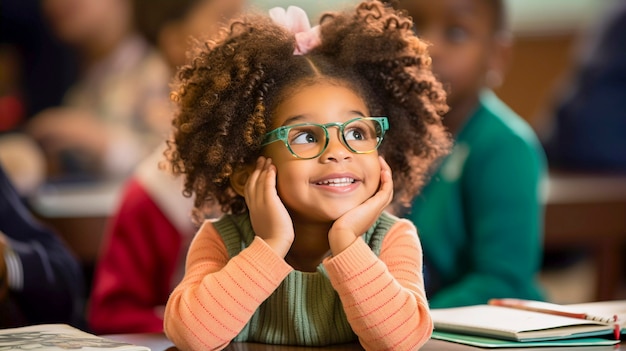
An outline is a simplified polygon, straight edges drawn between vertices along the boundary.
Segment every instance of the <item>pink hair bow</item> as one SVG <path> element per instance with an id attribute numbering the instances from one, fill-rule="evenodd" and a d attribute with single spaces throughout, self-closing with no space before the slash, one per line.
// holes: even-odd
<path id="1" fill-rule="evenodd" d="M 274 22 L 284 27 L 293 33 L 294 33 L 296 41 L 296 47 L 294 51 L 294 55 L 302 55 L 307 53 L 312 49 L 321 43 L 319 28 L 319 26 L 311 27 L 306 12 L 301 8 L 294 6 L 290 6 L 286 9 L 279 7 L 275 7 L 269 10 L 269 15 Z"/>

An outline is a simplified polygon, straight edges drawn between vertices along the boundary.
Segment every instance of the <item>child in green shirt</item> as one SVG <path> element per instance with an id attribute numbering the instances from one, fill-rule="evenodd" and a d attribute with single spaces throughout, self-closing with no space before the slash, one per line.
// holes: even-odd
<path id="1" fill-rule="evenodd" d="M 430 306 L 434 308 L 486 303 L 489 298 L 508 297 L 543 299 L 535 277 L 540 267 L 542 248 L 543 206 L 541 199 L 541 185 L 547 172 L 544 154 L 532 129 L 489 90 L 500 84 L 510 51 L 510 36 L 507 29 L 504 2 L 496 0 L 398 0 L 393 5 L 407 11 L 413 18 L 417 35 L 431 44 L 430 49 L 435 74 L 447 86 L 449 111 L 444 118 L 444 123 L 455 139 L 455 148 L 435 172 L 423 191 L 414 201 L 407 215 L 417 226 L 425 255 L 426 285 Z"/>

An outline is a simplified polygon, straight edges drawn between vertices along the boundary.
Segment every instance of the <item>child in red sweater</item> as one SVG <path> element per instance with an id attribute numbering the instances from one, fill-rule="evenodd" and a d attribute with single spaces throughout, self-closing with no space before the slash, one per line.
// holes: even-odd
<path id="1" fill-rule="evenodd" d="M 186 350 L 211 350 L 224 348 L 232 341 L 249 341 L 274 344 L 317 346 L 359 341 L 366 350 L 416 350 L 428 340 L 433 329 L 423 284 L 421 249 L 415 226 L 384 211 L 394 198 L 407 205 L 415 195 L 433 162 L 448 151 L 449 140 L 439 117 L 446 111 L 445 94 L 431 72 L 425 44 L 413 34 L 411 20 L 376 1 L 366 1 L 350 11 L 324 14 L 318 26 L 311 29 L 305 12 L 295 7 L 270 9 L 270 18 L 253 14 L 234 21 L 219 40 L 203 43 L 193 54 L 191 63 L 180 70 L 174 96 L 179 108 L 167 154 L 175 173 L 184 174 L 186 194 L 194 194 L 197 209 L 218 202 L 226 214 L 215 221 L 205 221 L 193 240 L 187 258 L 185 276 L 166 303 L 164 330 L 178 348 Z"/>
<path id="2" fill-rule="evenodd" d="M 170 171 L 159 167 L 164 160 L 163 145 L 140 163 L 126 184 L 117 210 L 109 224 L 101 253 L 96 268 L 88 312 L 89 327 L 96 333 L 103 334 L 148 332 L 162 332 L 164 306 L 172 290 L 182 279 L 184 268 L 184 259 L 192 237 L 197 229 L 191 219 L 192 200 L 182 196 L 182 179 L 173 177 Z M 186 44 L 194 37 L 212 36 L 220 27 L 219 23 L 239 11 L 243 4 L 243 0 L 132 0 L 138 29 L 149 41 L 157 47 L 170 67 L 173 75 L 176 67 L 184 64 Z M 171 119 L 174 110 L 169 99 L 164 106 L 152 106 Z M 205 214 L 209 216 L 220 214 L 217 208 Z"/>

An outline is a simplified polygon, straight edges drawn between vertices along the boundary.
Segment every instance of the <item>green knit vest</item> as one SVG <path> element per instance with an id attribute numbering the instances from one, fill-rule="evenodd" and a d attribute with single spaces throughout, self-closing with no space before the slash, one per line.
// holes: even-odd
<path id="1" fill-rule="evenodd" d="M 323 265 L 319 264 L 316 272 L 292 271 L 272 294 L 260 306 L 239 334 L 232 340 L 273 344 L 315 346 L 321 346 L 356 341 L 357 339 L 348 322 L 338 295 L 332 286 Z M 223 239 L 230 257 L 234 257 L 252 242 L 255 236 L 248 215 L 226 215 L 213 224 Z M 362 237 L 375 254 L 379 255 L 382 242 L 389 228 L 399 219 L 385 212 L 380 216 L 376 222 Z"/>

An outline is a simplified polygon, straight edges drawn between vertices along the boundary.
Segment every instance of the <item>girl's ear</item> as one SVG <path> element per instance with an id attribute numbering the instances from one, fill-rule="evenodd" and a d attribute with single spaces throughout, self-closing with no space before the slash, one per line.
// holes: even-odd
<path id="1" fill-rule="evenodd" d="M 242 166 L 234 171 L 230 178 L 230 183 L 235 192 L 240 196 L 244 196 L 245 185 L 248 179 L 252 172 L 253 168 L 250 166 Z"/>

